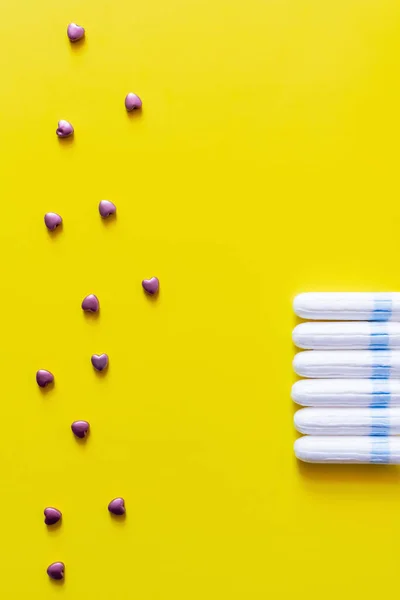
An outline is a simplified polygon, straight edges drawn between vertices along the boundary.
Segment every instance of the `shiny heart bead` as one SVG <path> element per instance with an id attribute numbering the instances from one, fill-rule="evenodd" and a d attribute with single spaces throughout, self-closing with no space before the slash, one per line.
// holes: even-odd
<path id="1" fill-rule="evenodd" d="M 83 299 L 81 306 L 84 311 L 91 312 L 97 312 L 99 309 L 99 301 L 96 295 L 92 294 L 90 294 Z"/>
<path id="2" fill-rule="evenodd" d="M 85 29 L 83 27 L 78 25 L 74 23 L 70 23 L 67 28 L 67 35 L 69 39 L 71 42 L 75 42 L 80 40 L 84 37 L 85 33 Z"/>
<path id="3" fill-rule="evenodd" d="M 46 507 L 44 511 L 45 520 L 44 521 L 46 525 L 53 525 L 60 521 L 62 517 L 62 513 L 57 509 L 52 507 Z"/>
<path id="4" fill-rule="evenodd" d="M 64 578 L 65 565 L 61 562 L 53 562 L 47 569 L 47 573 L 50 578 L 54 580 L 63 580 Z"/>
<path id="5" fill-rule="evenodd" d="M 108 365 L 108 356 L 107 354 L 103 354 L 99 355 L 96 354 L 92 355 L 91 360 L 93 367 L 98 371 L 103 371 Z"/>
<path id="6" fill-rule="evenodd" d="M 125 106 L 127 111 L 129 112 L 140 109 L 142 106 L 142 102 L 140 98 L 135 94 L 130 92 L 126 95 L 125 102 Z"/>
<path id="7" fill-rule="evenodd" d="M 81 439 L 85 438 L 89 432 L 90 426 L 88 422 L 83 420 L 78 420 L 80 421 L 74 421 L 71 425 L 72 432 L 73 432 L 75 436 Z"/>
<path id="8" fill-rule="evenodd" d="M 99 212 L 101 216 L 101 217 L 106 218 L 116 213 L 116 206 L 110 201 L 106 200 L 102 200 L 99 204 Z"/>
<path id="9" fill-rule="evenodd" d="M 59 138 L 65 138 L 70 136 L 74 133 L 74 129 L 72 125 L 72 124 L 65 120 L 61 120 L 59 121 L 58 122 L 58 128 L 56 129 L 56 133 Z"/>
<path id="10" fill-rule="evenodd" d="M 124 515 L 126 511 L 125 506 L 124 499 L 122 498 L 115 498 L 109 503 L 108 508 L 109 512 L 110 512 L 115 515 L 120 516 Z"/>
<path id="11" fill-rule="evenodd" d="M 159 290 L 159 281 L 157 277 L 153 277 L 150 279 L 144 279 L 142 282 L 143 289 L 149 294 L 151 295 L 155 295 Z"/>
<path id="12" fill-rule="evenodd" d="M 54 381 L 54 377 L 52 373 L 46 370 L 41 369 L 37 371 L 36 376 L 36 381 L 39 386 L 43 388 L 50 384 Z"/>
<path id="13" fill-rule="evenodd" d="M 47 228 L 51 231 L 55 230 L 57 227 L 61 225 L 62 221 L 62 220 L 61 216 L 56 213 L 52 213 L 50 212 L 45 214 L 44 221 Z"/>

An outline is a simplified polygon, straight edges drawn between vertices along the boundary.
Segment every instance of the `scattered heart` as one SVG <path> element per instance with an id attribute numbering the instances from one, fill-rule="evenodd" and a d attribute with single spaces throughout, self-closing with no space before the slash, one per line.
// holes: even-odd
<path id="1" fill-rule="evenodd" d="M 60 521 L 62 514 L 58 509 L 51 507 L 46 507 L 44 511 L 45 519 L 44 521 L 46 525 L 53 525 Z"/>
<path id="2" fill-rule="evenodd" d="M 150 279 L 144 279 L 142 282 L 143 289 L 149 294 L 151 295 L 155 295 L 159 290 L 159 281 L 157 277 L 153 277 Z"/>
<path id="3" fill-rule="evenodd" d="M 69 39 L 71 42 L 75 42 L 80 40 L 84 37 L 85 33 L 85 29 L 81 26 L 78 25 L 74 23 L 70 23 L 68 26 L 67 31 L 67 35 Z"/>
<path id="4" fill-rule="evenodd" d="M 91 312 L 97 312 L 99 309 L 99 301 L 96 295 L 93 294 L 89 294 L 91 295 L 86 296 L 82 302 L 81 306 L 84 311 Z"/>
<path id="5" fill-rule="evenodd" d="M 44 221 L 47 228 L 51 231 L 55 230 L 62 223 L 62 219 L 61 216 L 56 213 L 52 213 L 50 212 L 45 214 Z"/>
<path id="6" fill-rule="evenodd" d="M 92 355 L 91 360 L 93 367 L 98 371 L 103 371 L 108 365 L 108 356 L 107 354 L 103 354 L 99 355 L 96 354 Z"/>
<path id="7" fill-rule="evenodd" d="M 126 511 L 125 507 L 125 503 L 123 498 L 115 498 L 109 503 L 108 508 L 109 512 L 110 512 L 115 515 L 120 516 L 124 515 Z"/>
<path id="8" fill-rule="evenodd" d="M 54 381 L 54 377 L 52 373 L 46 370 L 37 370 L 36 377 L 36 381 L 39 386 L 43 388 Z"/>

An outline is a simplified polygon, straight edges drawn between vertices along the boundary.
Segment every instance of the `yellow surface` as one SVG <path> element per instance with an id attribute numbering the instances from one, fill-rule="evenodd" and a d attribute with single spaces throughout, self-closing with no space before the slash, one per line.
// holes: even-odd
<path id="1" fill-rule="evenodd" d="M 293 456 L 291 331 L 295 322 L 290 305 L 295 292 L 311 290 L 399 290 L 400 6 L 398 0 L 150 0 L 2 1 L 0 6 L 1 64 L 0 128 L 1 194 L 1 348 L 2 382 L 0 599 L 254 600 L 275 598 L 373 598 L 397 588 L 400 474 L 396 468 L 299 466 Z M 93 291 L 101 298 L 101 318 L 87 320 L 80 309 L 81 298 Z M 60 507 L 65 517 L 61 528 L 48 532 L 41 519 L 45 505 Z M 109 499 L 124 495 L 129 515 L 124 523 L 113 522 L 106 509 Z M 93 432 L 85 445 L 76 443 L 69 428 L 71 421 L 88 418 Z M 56 387 L 44 395 L 35 384 L 35 370 L 48 367 L 56 376 Z M 66 585 L 54 585 L 46 576 L 46 566 L 57 559 L 66 562 Z M 161 296 L 152 302 L 142 294 L 141 279 L 156 274 L 161 280 Z M 59 211 L 66 225 L 56 236 L 49 235 L 42 222 L 45 211 Z M 64 32 L 70 20 L 87 28 L 85 44 L 71 47 Z M 118 220 L 105 224 L 99 217 L 96 204 L 106 197 L 118 206 Z M 74 142 L 60 143 L 54 134 L 58 119 L 70 119 L 76 130 Z M 124 95 L 131 90 L 143 97 L 143 114 L 129 117 L 124 110 Z M 110 370 L 104 377 L 95 375 L 89 357 L 98 351 L 110 354 Z"/>

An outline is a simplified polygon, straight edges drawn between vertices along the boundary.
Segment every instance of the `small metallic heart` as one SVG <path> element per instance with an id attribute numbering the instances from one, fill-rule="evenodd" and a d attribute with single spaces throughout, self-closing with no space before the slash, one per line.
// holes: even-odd
<path id="1" fill-rule="evenodd" d="M 44 219 L 46 227 L 51 231 L 55 230 L 62 223 L 62 219 L 61 216 L 56 213 L 46 213 Z"/>
<path id="2" fill-rule="evenodd" d="M 106 200 L 102 200 L 99 204 L 99 212 L 101 216 L 101 217 L 106 218 L 116 213 L 116 206 L 110 201 Z"/>
<path id="3" fill-rule="evenodd" d="M 60 138 L 65 138 L 70 136 L 74 133 L 74 129 L 72 125 L 72 124 L 65 120 L 61 120 L 59 121 L 58 122 L 58 127 L 56 131 L 57 136 Z"/>
<path id="4" fill-rule="evenodd" d="M 36 374 L 36 381 L 39 386 L 43 388 L 54 381 L 54 377 L 52 373 L 46 370 L 38 370 Z"/>
<path id="5" fill-rule="evenodd" d="M 50 565 L 47 569 L 47 573 L 50 578 L 56 580 L 62 580 L 64 577 L 64 573 L 65 567 L 64 563 L 60 562 L 55 562 Z"/>
<path id="6" fill-rule="evenodd" d="M 157 277 L 153 277 L 150 279 L 144 279 L 142 282 L 143 289 L 149 294 L 152 295 L 156 294 L 159 290 L 159 281 Z"/>
<path id="7" fill-rule="evenodd" d="M 97 312 L 99 309 L 99 302 L 98 297 L 93 294 L 89 294 L 91 295 L 86 296 L 82 302 L 82 306 L 81 304 L 83 310 L 89 312 Z"/>
<path id="8" fill-rule="evenodd" d="M 62 514 L 58 509 L 52 507 L 48 507 L 44 510 L 45 520 L 45 524 L 48 525 L 53 525 L 60 521 Z"/>
<path id="9" fill-rule="evenodd" d="M 131 92 L 126 95 L 125 102 L 125 106 L 127 111 L 130 112 L 142 108 L 142 102 L 140 98 L 135 94 Z"/>
<path id="10" fill-rule="evenodd" d="M 108 356 L 107 354 L 103 354 L 99 355 L 96 354 L 91 357 L 91 361 L 93 366 L 96 370 L 101 371 L 105 369 L 108 365 Z"/>
<path id="11" fill-rule="evenodd" d="M 68 37 L 71 42 L 75 42 L 78 41 L 84 37 L 85 33 L 85 29 L 82 27 L 74 23 L 70 23 L 67 29 L 67 33 Z"/>
<path id="12" fill-rule="evenodd" d="M 124 499 L 122 498 L 115 498 L 109 503 L 108 508 L 109 512 L 110 512 L 115 515 L 119 516 L 124 515 L 126 511 L 125 506 Z"/>
<path id="13" fill-rule="evenodd" d="M 90 426 L 88 422 L 83 420 L 78 420 L 80 421 L 75 421 L 71 424 L 71 428 L 75 436 L 81 439 L 85 438 L 89 431 Z"/>

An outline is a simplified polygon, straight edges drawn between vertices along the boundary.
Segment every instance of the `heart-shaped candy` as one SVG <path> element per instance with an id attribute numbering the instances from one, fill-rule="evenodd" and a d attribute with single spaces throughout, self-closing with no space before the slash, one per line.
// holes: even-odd
<path id="1" fill-rule="evenodd" d="M 85 33 L 85 29 L 81 26 L 78 25 L 74 23 L 70 23 L 68 26 L 67 31 L 67 35 L 70 41 L 74 42 L 78 41 L 84 37 Z"/>
<path id="2" fill-rule="evenodd" d="M 159 290 L 159 281 L 157 277 L 153 277 L 150 279 L 144 279 L 142 282 L 143 289 L 149 294 L 152 295 L 156 294 Z"/>
<path id="3" fill-rule="evenodd" d="M 88 422 L 83 420 L 78 420 L 80 421 L 75 421 L 71 424 L 71 428 L 75 436 L 82 439 L 85 438 L 89 431 L 90 426 Z"/>
<path id="4" fill-rule="evenodd" d="M 64 563 L 60 562 L 53 562 L 47 569 L 47 573 L 50 578 L 54 580 L 63 580 L 64 578 L 64 573 L 65 567 Z"/>
<path id="5" fill-rule="evenodd" d="M 36 381 L 39 386 L 43 388 L 54 381 L 54 377 L 52 373 L 46 370 L 41 369 L 37 371 L 36 376 Z"/>
<path id="6" fill-rule="evenodd" d="M 99 355 L 98 354 L 94 354 L 93 356 L 92 354 L 91 360 L 93 367 L 98 371 L 103 371 L 108 365 L 108 356 L 107 354 L 103 354 Z"/>
<path id="7" fill-rule="evenodd" d="M 126 511 L 125 506 L 124 499 L 122 498 L 115 498 L 109 503 L 108 508 L 109 512 L 113 513 L 112 514 L 120 516 L 125 514 Z"/>
<path id="8" fill-rule="evenodd" d="M 59 138 L 65 138 L 70 136 L 74 133 L 74 129 L 71 123 L 65 120 L 62 120 L 58 121 L 58 128 L 56 129 L 56 133 Z"/>
<path id="9" fill-rule="evenodd" d="M 55 230 L 62 223 L 62 219 L 61 216 L 56 213 L 48 212 L 50 213 L 46 213 L 44 219 L 46 227 L 51 231 Z"/>
<path id="10" fill-rule="evenodd" d="M 92 294 L 86 296 L 82 302 L 82 306 L 81 304 L 83 310 L 89 312 L 97 312 L 99 309 L 99 301 L 96 295 Z"/>
<path id="11" fill-rule="evenodd" d="M 102 200 L 99 204 L 99 211 L 100 215 L 104 218 L 106 218 L 116 213 L 116 206 L 110 201 L 106 200 Z"/>
<path id="12" fill-rule="evenodd" d="M 142 102 L 140 98 L 135 94 L 130 92 L 126 95 L 125 102 L 125 106 L 127 111 L 130 112 L 134 110 L 140 109 L 142 106 Z"/>
<path id="13" fill-rule="evenodd" d="M 58 509 L 51 507 L 46 507 L 44 511 L 45 519 L 44 521 L 46 525 L 53 525 L 60 521 L 62 514 Z"/>

